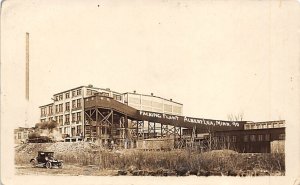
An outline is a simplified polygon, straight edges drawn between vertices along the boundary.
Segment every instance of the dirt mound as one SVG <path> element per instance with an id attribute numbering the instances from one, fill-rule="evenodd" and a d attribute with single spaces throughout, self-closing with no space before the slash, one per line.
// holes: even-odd
<path id="1" fill-rule="evenodd" d="M 17 146 L 16 145 L 15 151 L 18 153 L 28 153 L 26 154 L 36 153 L 39 151 L 46 151 L 58 153 L 69 152 L 79 152 L 96 150 L 100 150 L 102 148 L 101 147 L 91 143 L 81 142 L 58 142 L 56 143 L 31 143 L 21 144 Z"/>

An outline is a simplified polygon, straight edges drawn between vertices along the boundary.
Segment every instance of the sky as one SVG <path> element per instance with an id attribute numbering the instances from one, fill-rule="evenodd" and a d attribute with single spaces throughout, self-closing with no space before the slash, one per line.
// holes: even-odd
<path id="1" fill-rule="evenodd" d="M 50 103 L 53 94 L 78 86 L 92 84 L 97 87 L 108 88 L 120 92 L 131 92 L 135 90 L 139 93 L 151 94 L 149 93 L 183 103 L 183 115 L 211 119 L 228 119 L 229 114 L 244 114 L 244 120 L 259 121 L 286 119 L 292 108 L 298 105 L 293 98 L 299 88 L 299 29 L 299 7 L 295 1 L 242 1 L 169 1 L 119 1 L 63 1 L 59 1 L 31 0 L 26 3 L 18 0 L 4 1 L 1 18 L 2 70 L 1 77 L 2 87 L 3 119 L 19 126 L 33 125 L 39 121 L 40 112 L 38 106 Z M 30 99 L 28 103 L 25 99 L 25 32 L 30 32 Z M 17 115 L 12 121 L 10 115 Z"/>

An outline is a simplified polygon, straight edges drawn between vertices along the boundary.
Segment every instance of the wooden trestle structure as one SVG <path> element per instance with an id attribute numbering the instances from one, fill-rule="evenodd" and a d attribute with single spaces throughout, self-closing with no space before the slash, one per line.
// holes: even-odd
<path id="1" fill-rule="evenodd" d="M 85 141 L 97 141 L 104 145 L 111 145 L 112 143 L 118 146 L 127 148 L 131 147 L 135 147 L 137 140 L 142 140 L 152 138 L 171 138 L 179 142 L 182 134 L 182 128 L 180 127 L 159 123 L 143 120 L 139 120 L 136 115 L 136 110 L 126 105 L 116 101 L 108 97 L 96 96 L 85 100 L 85 123 L 84 127 L 85 133 Z"/>
<path id="2" fill-rule="evenodd" d="M 162 113 L 150 113 L 150 116 L 141 114 L 141 112 L 127 105 L 117 101 L 110 97 L 96 95 L 91 97 L 85 98 L 84 103 L 85 110 L 84 111 L 84 133 L 85 141 L 90 141 L 99 142 L 105 146 L 115 145 L 126 148 L 131 148 L 136 146 L 137 141 L 142 140 L 156 138 L 165 138 L 174 140 L 174 148 L 183 146 L 182 132 L 184 128 L 191 128 L 193 131 L 190 142 L 193 142 L 196 134 L 197 134 L 197 130 L 209 127 L 203 124 L 197 124 L 187 123 L 183 117 L 171 115 L 172 119 L 168 116 L 168 119 Z M 224 128 L 221 126 L 217 125 L 216 128 Z M 213 123 L 213 121 L 208 120 L 207 123 Z M 221 125 L 221 122 L 215 122 Z M 240 126 L 235 129 L 242 128 Z"/>

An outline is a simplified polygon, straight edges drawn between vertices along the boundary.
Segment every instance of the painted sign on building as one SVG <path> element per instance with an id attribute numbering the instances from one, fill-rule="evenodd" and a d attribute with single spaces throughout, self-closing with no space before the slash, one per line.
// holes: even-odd
<path id="1" fill-rule="evenodd" d="M 172 124 L 175 126 L 189 127 L 188 128 L 196 126 L 197 128 L 212 127 L 216 128 L 220 128 L 220 130 L 224 130 L 224 129 L 228 130 L 232 129 L 233 130 L 237 130 L 242 129 L 245 122 L 241 121 L 232 121 L 216 120 L 200 118 L 196 118 L 183 116 L 171 115 L 160 113 L 144 111 L 139 111 L 139 116 L 141 120 L 143 120 L 165 124 Z"/>

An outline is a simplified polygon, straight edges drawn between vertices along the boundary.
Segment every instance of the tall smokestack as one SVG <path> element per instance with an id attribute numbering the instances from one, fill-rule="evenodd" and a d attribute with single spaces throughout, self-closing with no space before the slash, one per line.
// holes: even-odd
<path id="1" fill-rule="evenodd" d="M 28 102 L 29 98 L 29 34 L 30 33 L 26 32 L 26 66 L 25 71 L 26 69 L 25 74 L 25 97 Z"/>
<path id="2" fill-rule="evenodd" d="M 26 32 L 26 46 L 25 50 L 26 54 L 25 69 L 25 96 L 26 102 L 25 119 L 25 127 L 28 127 L 28 116 L 29 100 L 29 34 L 30 33 Z"/>

